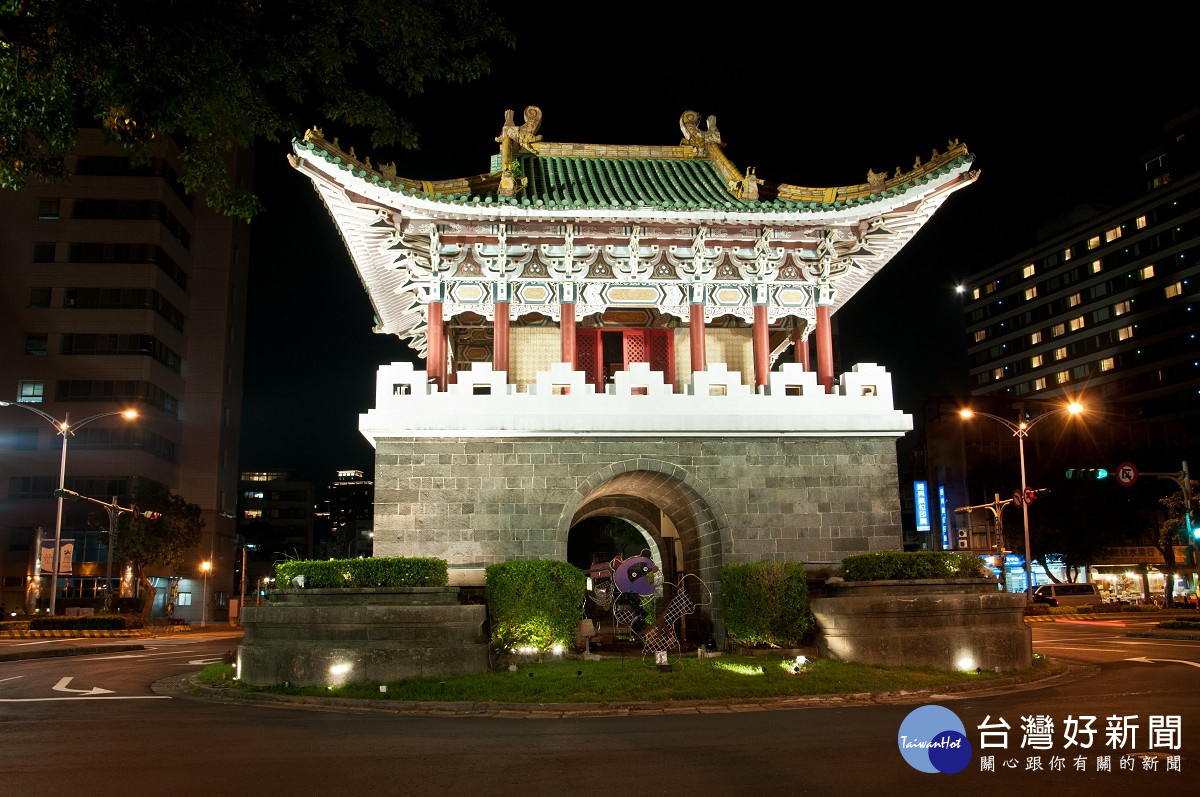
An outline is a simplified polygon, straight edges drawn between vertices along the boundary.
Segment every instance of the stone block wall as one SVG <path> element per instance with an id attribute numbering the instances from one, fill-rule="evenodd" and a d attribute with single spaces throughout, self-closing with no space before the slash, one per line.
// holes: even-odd
<path id="1" fill-rule="evenodd" d="M 685 569 L 713 584 L 722 563 L 764 560 L 838 563 L 845 554 L 901 548 L 901 531 L 894 437 L 630 437 L 467 438 L 388 437 L 377 440 L 374 541 L 376 556 L 438 556 L 455 568 L 477 568 L 512 559 L 566 559 L 567 536 L 574 521 L 598 502 L 637 505 L 642 516 L 648 501 L 673 522 L 683 541 Z"/>

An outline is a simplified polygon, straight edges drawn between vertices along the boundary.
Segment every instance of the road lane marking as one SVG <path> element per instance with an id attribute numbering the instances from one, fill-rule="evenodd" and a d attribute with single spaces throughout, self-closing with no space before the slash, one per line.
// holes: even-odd
<path id="1" fill-rule="evenodd" d="M 20 678 L 25 676 L 19 675 L 18 676 L 14 676 L 6 678 L 0 678 L 0 682 L 19 679 Z"/>
<path id="2" fill-rule="evenodd" d="M 1200 662 L 1195 662 L 1187 660 L 1150 658 L 1142 657 L 1136 658 L 1127 658 L 1126 661 L 1130 661 L 1144 663 L 1177 663 L 1200 668 Z"/>
<path id="3" fill-rule="evenodd" d="M 76 689 L 71 688 L 67 685 L 73 680 L 73 677 L 63 677 L 52 689 L 56 691 L 75 693 L 79 695 L 84 696 L 107 694 L 112 694 L 114 690 L 109 690 L 98 687 L 94 687 L 90 690 Z"/>
<path id="4" fill-rule="evenodd" d="M 89 702 L 109 700 L 167 699 L 171 699 L 169 695 L 142 695 L 120 696 L 112 696 L 68 697 L 24 698 L 0 699 L 0 703 L 48 702 L 60 702 L 64 701 L 79 702 Z"/>

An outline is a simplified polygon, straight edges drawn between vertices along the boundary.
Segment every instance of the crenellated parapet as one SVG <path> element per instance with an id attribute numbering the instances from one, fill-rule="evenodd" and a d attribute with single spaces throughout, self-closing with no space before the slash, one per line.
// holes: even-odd
<path id="1" fill-rule="evenodd" d="M 771 374 L 770 383 L 759 393 L 743 383 L 742 375 L 713 362 L 705 372 L 696 372 L 686 392 L 679 393 L 646 363 L 632 363 L 627 371 L 618 372 L 605 392 L 595 393 L 582 371 L 571 370 L 567 363 L 555 363 L 521 391 L 487 363 L 476 363 L 443 392 L 436 391 L 425 372 L 407 362 L 396 362 L 378 368 L 375 407 L 360 417 L 360 431 L 370 442 L 393 437 L 603 436 L 608 434 L 682 436 L 853 436 L 898 437 L 912 429 L 912 417 L 894 408 L 891 375 L 877 364 L 859 364 L 840 376 L 829 394 L 817 384 L 816 374 L 789 362 Z"/>

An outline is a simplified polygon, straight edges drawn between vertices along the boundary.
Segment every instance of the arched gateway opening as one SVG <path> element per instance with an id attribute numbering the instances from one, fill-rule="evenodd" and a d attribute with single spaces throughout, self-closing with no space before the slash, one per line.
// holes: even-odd
<path id="1" fill-rule="evenodd" d="M 659 568 L 661 589 L 656 590 L 656 602 L 660 608 L 673 597 L 676 588 L 685 574 L 698 575 L 715 597 L 720 559 L 719 528 L 710 505 L 698 492 L 677 476 L 653 470 L 636 469 L 614 474 L 587 493 L 569 515 L 567 534 L 567 556 L 570 563 L 586 571 L 593 563 L 610 561 L 614 556 L 648 555 Z M 703 643 L 712 638 L 714 613 L 720 610 L 714 601 L 695 613 L 684 618 L 676 630 L 684 642 Z M 700 593 L 695 579 L 688 579 L 689 598 L 698 603 L 709 603 Z M 604 611 L 590 604 L 587 612 L 593 620 L 603 620 Z"/>

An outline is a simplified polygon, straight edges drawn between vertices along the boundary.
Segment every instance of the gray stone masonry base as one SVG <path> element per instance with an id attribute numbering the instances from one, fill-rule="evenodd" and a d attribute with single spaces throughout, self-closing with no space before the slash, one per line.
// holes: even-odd
<path id="1" fill-rule="evenodd" d="M 992 579 L 949 579 L 926 581 L 843 582 L 827 586 L 828 596 L 812 598 L 811 607 L 817 622 L 817 649 L 823 658 L 880 666 L 928 667 L 945 670 L 971 670 L 1008 671 L 1032 667 L 1032 633 L 1023 620 L 1025 595 L 1001 592 Z"/>
<path id="2" fill-rule="evenodd" d="M 271 605 L 245 608 L 243 616 L 244 638 L 238 649 L 238 677 L 247 684 L 263 686 L 287 683 L 298 686 L 328 686 L 354 682 L 395 681 L 413 677 L 431 677 L 486 671 L 488 667 L 488 645 L 483 630 L 487 608 L 482 605 L 459 605 L 457 587 L 397 589 L 323 589 L 281 590 L 272 595 Z"/>

